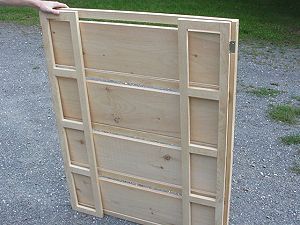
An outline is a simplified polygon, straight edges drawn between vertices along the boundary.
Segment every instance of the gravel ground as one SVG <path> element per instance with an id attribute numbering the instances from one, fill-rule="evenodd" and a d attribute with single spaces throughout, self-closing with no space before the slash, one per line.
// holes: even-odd
<path id="1" fill-rule="evenodd" d="M 133 223 L 107 216 L 103 219 L 98 219 L 72 210 L 70 206 L 62 159 L 60 152 L 51 101 L 40 31 L 38 27 L 31 27 L 5 23 L 0 23 L 0 180 L 0 224 L 8 225 L 15 224 L 101 224 L 128 225 Z M 233 184 L 231 210 L 231 225 L 257 225 L 268 224 L 293 225 L 300 224 L 300 177 L 291 172 L 290 168 L 297 156 L 297 148 L 293 146 L 285 146 L 277 139 L 282 136 L 299 132 L 299 126 L 289 126 L 271 121 L 265 116 L 269 104 L 290 102 L 298 104 L 291 96 L 296 95 L 300 96 L 299 49 L 286 47 L 279 47 L 269 44 L 249 42 L 240 45 L 240 54 L 238 80 L 237 111 L 233 175 Z M 269 87 L 284 91 L 280 96 L 273 98 L 260 98 L 246 92 L 250 85 L 257 87 Z"/>

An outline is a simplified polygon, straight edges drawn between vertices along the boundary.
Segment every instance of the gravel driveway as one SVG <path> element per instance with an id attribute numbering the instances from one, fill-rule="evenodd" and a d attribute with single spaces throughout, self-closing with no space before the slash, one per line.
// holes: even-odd
<path id="1" fill-rule="evenodd" d="M 69 199 L 52 108 L 45 61 L 43 52 L 40 29 L 35 26 L 31 27 L 0 22 L 0 175 L 0 223 L 5 225 L 20 224 L 52 224 L 99 224 L 116 225 L 134 224 L 108 216 L 101 220 L 90 216 L 73 211 L 70 206 Z M 300 50 L 295 48 L 285 47 L 278 47 L 268 44 L 250 42 L 241 44 L 240 51 L 238 82 L 236 134 L 234 156 L 232 201 L 231 205 L 231 225 L 263 225 L 267 224 L 290 225 L 300 224 L 300 176 L 289 171 L 297 155 L 297 147 L 284 145 L 279 141 L 279 137 L 299 131 L 299 126 L 293 126 L 277 123 L 269 120 L 266 115 L 269 104 L 290 102 L 297 104 L 291 97 L 295 95 L 300 96 L 300 70 L 299 66 Z M 257 87 L 268 87 L 280 90 L 285 92 L 274 98 L 269 97 L 263 98 L 257 97 L 247 92 L 249 85 Z"/>

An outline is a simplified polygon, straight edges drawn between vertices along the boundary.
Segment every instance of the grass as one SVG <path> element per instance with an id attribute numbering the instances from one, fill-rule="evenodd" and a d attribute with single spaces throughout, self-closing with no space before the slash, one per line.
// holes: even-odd
<path id="1" fill-rule="evenodd" d="M 290 135 L 282 137 L 281 136 L 281 140 L 284 144 L 289 145 L 299 145 L 300 143 L 300 134 L 296 135 Z"/>
<path id="2" fill-rule="evenodd" d="M 292 99 L 294 99 L 298 101 L 300 101 L 300 96 L 292 96 Z"/>
<path id="3" fill-rule="evenodd" d="M 285 43 L 300 44 L 299 36 L 300 26 L 300 1 L 292 0 L 280 1 L 282 0 L 242 0 L 238 1 L 230 0 L 225 1 L 219 0 L 130 0 L 126 1 L 122 0 L 100 0 L 102 1 L 92 0 L 87 1 L 85 0 L 60 0 L 66 3 L 71 7 L 111 9 L 141 11 L 188 14 L 206 16 L 214 16 L 221 17 L 236 18 L 240 19 L 240 38 L 244 40 L 247 39 L 264 40 L 276 43 Z M 37 12 L 31 9 L 25 8 L 16 8 L 0 7 L 0 20 L 5 21 L 15 21 L 27 24 L 38 24 L 38 19 Z"/>
<path id="4" fill-rule="evenodd" d="M 275 97 L 281 93 L 281 91 L 269 88 L 261 87 L 259 88 L 253 88 L 250 90 L 248 92 L 253 94 L 259 97 Z"/>
<path id="5" fill-rule="evenodd" d="M 300 107 L 298 107 L 290 105 L 272 105 L 269 110 L 268 113 L 270 118 L 276 121 L 279 121 L 288 124 L 297 124 L 299 120 L 300 114 Z"/>
<path id="6" fill-rule="evenodd" d="M 292 172 L 298 175 L 300 175 L 300 163 L 298 162 L 294 162 L 294 164 L 290 169 Z"/>

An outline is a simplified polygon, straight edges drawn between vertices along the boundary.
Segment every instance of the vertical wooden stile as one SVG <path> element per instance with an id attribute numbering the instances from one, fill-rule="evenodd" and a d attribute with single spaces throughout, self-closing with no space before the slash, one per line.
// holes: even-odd
<path id="1" fill-rule="evenodd" d="M 178 18 L 178 62 L 180 98 L 180 120 L 181 134 L 182 168 L 182 189 L 183 223 L 185 225 L 191 225 L 191 206 L 189 198 L 190 194 L 190 186 L 191 188 L 190 179 L 190 155 L 189 151 L 190 139 L 190 121 L 189 114 L 190 116 L 189 107 L 189 99 L 187 91 L 188 91 L 189 74 L 188 53 L 188 32 L 186 28 L 181 24 L 181 20 Z"/>
<path id="2" fill-rule="evenodd" d="M 65 130 L 61 122 L 63 119 L 63 114 L 62 110 L 58 84 L 54 73 L 55 63 L 51 33 L 49 21 L 46 15 L 40 12 L 40 21 L 42 29 L 43 35 L 43 41 L 45 52 L 47 62 L 48 74 L 49 81 L 51 85 L 52 99 L 54 109 L 56 118 L 56 124 L 59 134 L 60 143 L 61 147 L 61 152 L 63 157 L 64 163 L 65 172 L 70 195 L 70 199 L 72 208 L 77 208 L 77 199 L 75 187 L 73 178 L 70 169 L 70 158 L 67 151 L 64 149 L 67 149 L 67 142 Z"/>
<path id="3" fill-rule="evenodd" d="M 77 78 L 80 100 L 84 132 L 85 140 L 90 168 L 90 174 L 95 206 L 96 212 L 98 216 L 103 217 L 103 209 L 100 191 L 100 185 L 98 179 L 98 175 L 97 166 L 93 136 L 89 107 L 88 95 L 87 91 L 85 73 L 83 55 L 82 48 L 80 31 L 78 17 L 78 13 L 73 11 L 70 17 L 70 25 L 74 56 L 75 63 L 75 67 L 77 74 Z"/>

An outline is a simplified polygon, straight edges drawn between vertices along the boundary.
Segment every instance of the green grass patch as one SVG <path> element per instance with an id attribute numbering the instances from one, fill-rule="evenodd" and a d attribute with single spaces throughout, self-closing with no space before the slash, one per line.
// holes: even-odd
<path id="1" fill-rule="evenodd" d="M 112 9 L 138 11 L 172 13 L 231 18 L 236 18 L 240 19 L 240 37 L 242 40 L 249 39 L 264 40 L 276 43 L 300 43 L 299 33 L 300 29 L 300 1 L 292 0 L 281 1 L 279 0 L 242 0 L 238 1 L 230 0 L 225 1 L 219 0 L 132 0 L 128 1 L 120 0 L 103 0 L 99 1 L 95 0 L 60 0 L 66 3 L 71 7 L 76 8 Z M 26 8 L 16 8 L 0 7 L 0 20 L 5 21 L 15 21 L 27 24 L 38 23 L 37 13 L 34 10 Z"/>
<path id="2" fill-rule="evenodd" d="M 282 137 L 281 136 L 281 140 L 284 144 L 289 145 L 299 145 L 300 143 L 300 134 L 296 135 L 290 135 Z"/>
<path id="3" fill-rule="evenodd" d="M 300 114 L 300 107 L 298 107 L 290 105 L 272 105 L 269 110 L 268 113 L 269 117 L 274 120 L 277 121 L 279 121 L 288 124 L 297 124 L 299 120 Z"/>
<path id="4" fill-rule="evenodd" d="M 292 99 L 294 99 L 298 101 L 300 101 L 300 96 L 292 96 Z"/>
<path id="5" fill-rule="evenodd" d="M 261 87 L 259 88 L 253 88 L 250 90 L 248 92 L 253 94 L 259 97 L 275 97 L 281 93 L 281 91 L 269 88 Z"/>
<path id="6" fill-rule="evenodd" d="M 300 175 L 300 163 L 298 162 L 294 162 L 294 164 L 290 169 L 292 172 L 298 175 Z"/>

